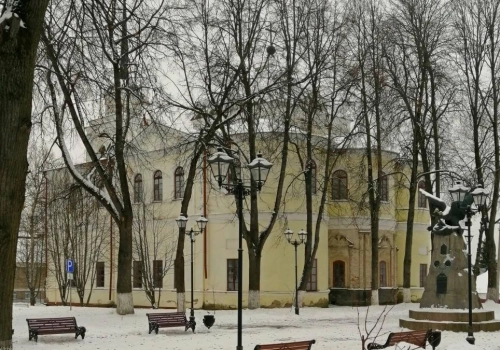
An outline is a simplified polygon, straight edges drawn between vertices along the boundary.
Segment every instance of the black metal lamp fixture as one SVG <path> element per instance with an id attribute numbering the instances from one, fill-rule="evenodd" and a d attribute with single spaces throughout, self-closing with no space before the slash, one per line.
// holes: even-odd
<path id="1" fill-rule="evenodd" d="M 219 188 L 223 187 L 235 194 L 237 201 L 238 218 L 239 222 L 238 269 L 237 275 L 238 291 L 238 304 L 237 308 L 238 312 L 237 339 L 237 350 L 243 350 L 242 341 L 242 275 L 243 253 L 242 243 L 243 231 L 243 197 L 248 194 L 251 189 L 254 181 L 259 192 L 266 181 L 266 179 L 273 164 L 268 161 L 259 153 L 257 156 L 247 167 L 250 171 L 253 182 L 248 185 L 244 185 L 241 178 L 241 174 L 236 173 L 237 178 L 235 183 L 231 182 L 232 179 L 227 179 L 229 167 L 235 163 L 235 159 L 224 152 L 222 148 L 219 148 L 207 161 L 211 168 L 215 179 L 217 181 Z"/>
<path id="2" fill-rule="evenodd" d="M 195 241 L 196 236 L 202 233 L 207 225 L 208 221 L 203 215 L 196 221 L 200 231 L 193 230 L 192 228 L 184 233 L 190 238 L 191 256 L 191 304 L 190 317 L 189 322 L 192 326 L 194 332 L 196 324 L 194 313 L 194 278 L 193 273 L 194 269 L 193 254 L 193 245 Z M 178 227 L 185 230 L 187 224 L 188 218 L 181 213 L 179 217 L 176 220 Z"/>
<path id="3" fill-rule="evenodd" d="M 302 229 L 298 232 L 299 240 L 298 239 L 292 240 L 293 232 L 289 227 L 284 233 L 286 238 L 288 242 L 294 246 L 295 250 L 295 315 L 299 315 L 298 292 L 298 281 L 297 258 L 297 247 L 301 244 L 305 244 L 307 241 L 307 232 Z"/>
<path id="4" fill-rule="evenodd" d="M 487 202 L 487 198 L 489 194 L 480 184 L 472 191 L 467 187 L 463 186 L 462 183 L 457 181 L 452 188 L 449 189 L 450 194 L 454 202 L 459 202 L 461 209 L 465 209 L 466 219 L 465 224 L 468 229 L 467 259 L 468 263 L 468 305 L 469 309 L 468 326 L 468 334 L 466 340 L 471 344 L 475 344 L 475 339 L 473 334 L 472 321 L 472 274 L 471 251 L 471 224 L 472 226 L 471 218 L 476 212 L 472 210 L 471 205 L 464 205 L 464 201 L 468 195 L 471 195 L 474 202 L 478 208 L 478 211 L 486 207 Z"/>

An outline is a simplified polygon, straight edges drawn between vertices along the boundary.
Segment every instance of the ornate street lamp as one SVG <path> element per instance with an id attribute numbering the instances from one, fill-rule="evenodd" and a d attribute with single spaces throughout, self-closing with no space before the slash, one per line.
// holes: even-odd
<path id="1" fill-rule="evenodd" d="M 479 185 L 472 191 L 468 188 L 462 185 L 462 183 L 457 181 L 453 187 L 449 189 L 450 194 L 454 202 L 458 202 L 461 209 L 465 209 L 466 218 L 465 223 L 468 229 L 468 245 L 467 255 L 468 267 L 468 305 L 469 309 L 468 322 L 468 334 L 466 340 L 471 344 L 475 344 L 475 339 L 473 334 L 472 321 L 472 274 L 471 251 L 471 227 L 472 223 L 471 221 L 472 215 L 486 207 L 487 198 L 489 193 L 480 185 Z M 473 211 L 471 205 L 463 203 L 465 202 L 468 196 L 472 196 L 473 202 L 477 205 L 477 210 Z M 470 200 L 466 202 L 472 204 Z"/>
<path id="2" fill-rule="evenodd" d="M 196 236 L 202 233 L 207 225 L 208 221 L 209 220 L 202 216 L 196 221 L 200 231 L 193 230 L 193 228 L 184 233 L 190 238 L 191 246 L 191 304 L 190 317 L 189 322 L 192 326 L 193 332 L 196 325 L 194 313 L 194 282 L 193 273 L 194 269 L 193 258 L 193 245 L 195 241 Z M 176 220 L 178 227 L 185 230 L 188 219 L 181 213 L 179 217 Z"/>
<path id="3" fill-rule="evenodd" d="M 298 292 L 298 283 L 297 260 L 297 247 L 301 244 L 305 244 L 307 240 L 307 232 L 302 229 L 301 230 L 298 234 L 299 238 L 299 240 L 295 239 L 292 241 L 293 231 L 288 228 L 284 233 L 286 238 L 288 242 L 294 246 L 295 250 L 295 315 L 299 315 Z"/>
<path id="4" fill-rule="evenodd" d="M 266 180 L 270 169 L 273 164 L 263 158 L 260 152 L 257 156 L 247 167 L 251 171 L 252 181 L 249 185 L 244 185 L 241 178 L 241 174 L 236 171 L 236 183 L 231 182 L 231 179 L 227 179 L 228 170 L 230 166 L 234 165 L 235 159 L 224 152 L 222 148 L 218 148 L 217 152 L 212 155 L 207 161 L 211 168 L 215 179 L 220 187 L 224 187 L 230 192 L 235 194 L 237 201 L 237 206 L 239 225 L 238 266 L 237 278 L 238 282 L 238 307 L 237 345 L 236 350 L 243 350 L 242 341 L 242 275 L 243 253 L 242 243 L 244 219 L 243 216 L 243 198 L 250 193 L 252 186 L 256 185 L 256 189 L 260 191 Z"/>

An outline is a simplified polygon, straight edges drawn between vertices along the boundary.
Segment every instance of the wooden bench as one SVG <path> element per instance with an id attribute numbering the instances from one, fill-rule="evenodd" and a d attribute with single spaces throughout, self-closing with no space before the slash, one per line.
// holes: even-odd
<path id="1" fill-rule="evenodd" d="M 159 328 L 178 327 L 185 327 L 186 332 L 190 327 L 194 333 L 196 324 L 197 323 L 188 321 L 184 312 L 172 312 L 168 313 L 149 313 L 147 314 L 149 325 L 149 335 L 154 330 L 157 335 Z"/>
<path id="2" fill-rule="evenodd" d="M 315 340 L 309 340 L 307 341 L 300 341 L 284 343 L 269 344 L 257 345 L 255 346 L 254 350 L 310 350 L 312 346 L 315 342 Z"/>
<path id="3" fill-rule="evenodd" d="M 85 337 L 86 327 L 78 327 L 76 321 L 75 317 L 61 317 L 59 318 L 49 318 L 27 319 L 28 326 L 29 330 L 29 340 L 35 339 L 36 343 L 39 335 L 53 334 L 74 333 L 76 340 L 79 335 L 83 340 Z"/>
<path id="4" fill-rule="evenodd" d="M 394 332 L 390 333 L 387 340 L 385 344 L 370 343 L 367 347 L 368 350 L 381 349 L 396 345 L 397 343 L 404 342 L 415 345 L 421 348 L 425 349 L 427 340 L 434 350 L 438 346 L 441 340 L 441 332 L 438 331 L 434 332 L 430 330 L 423 330 L 400 332 Z"/>

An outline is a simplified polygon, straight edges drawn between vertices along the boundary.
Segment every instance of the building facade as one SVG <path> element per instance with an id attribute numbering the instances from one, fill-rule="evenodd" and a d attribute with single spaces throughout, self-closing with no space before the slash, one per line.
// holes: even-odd
<path id="1" fill-rule="evenodd" d="M 388 164 L 382 182 L 382 200 L 379 231 L 379 276 L 371 276 L 371 233 L 369 209 L 363 195 L 366 188 L 365 150 L 359 149 L 345 149 L 339 157 L 330 181 L 326 212 L 322 215 L 318 249 L 302 303 L 306 306 L 349 305 L 364 305 L 370 300 L 370 286 L 372 277 L 380 281 L 380 302 L 395 302 L 403 280 L 403 266 L 408 198 L 408 185 L 404 172 L 409 169 L 394 171 L 396 153 L 383 152 L 384 164 Z M 175 220 L 179 215 L 190 153 L 187 141 L 191 136 L 172 129 L 160 128 L 144 121 L 137 124 L 131 138 L 140 143 L 144 151 L 130 156 L 128 164 L 131 194 L 135 209 L 136 230 L 138 237 L 150 237 L 136 240 L 134 244 L 147 244 L 154 253 L 145 257 L 134 250 L 134 260 L 131 274 L 135 306 L 152 306 L 144 290 L 146 268 L 151 270 L 154 281 L 157 307 L 176 308 L 177 304 L 173 267 L 174 249 L 179 231 Z M 238 223 L 234 196 L 218 188 L 202 160 L 196 179 L 188 213 L 182 213 L 189 218 L 187 229 L 197 229 L 195 220 L 203 215 L 209 220 L 204 232 L 198 236 L 193 246 L 194 308 L 237 308 L 237 271 Z M 302 187 L 293 185 L 298 162 L 292 153 L 289 163 L 290 172 L 285 188 L 293 188 L 293 192 L 285 194 L 283 209 L 262 254 L 260 301 L 261 307 L 282 307 L 292 305 L 295 292 L 294 248 L 285 239 L 284 230 L 289 228 L 296 232 L 305 228 L 306 212 Z M 104 229 L 106 238 L 95 263 L 93 280 L 88 280 L 89 303 L 95 305 L 114 305 L 116 296 L 117 230 L 109 218 L 109 225 Z M 426 201 L 419 198 L 416 204 L 412 258 L 411 288 L 412 300 L 418 300 L 421 296 L 430 257 L 430 235 L 427 229 L 429 217 Z M 265 226 L 271 215 L 279 167 L 278 158 L 271 154 L 274 165 L 266 183 L 259 195 L 259 222 Z M 95 149 L 106 149 L 107 145 L 101 136 L 109 132 L 109 124 L 103 119 L 96 119 L 87 129 Z M 48 303 L 61 303 L 59 283 L 55 277 L 49 273 L 47 288 Z M 243 305 L 248 301 L 248 267 L 247 244 L 243 246 Z M 190 292 L 190 242 L 187 238 L 184 251 L 186 291 Z M 299 274 L 302 269 L 304 257 L 302 244 L 299 248 L 298 260 Z M 315 161 L 315 174 L 321 174 L 321 158 Z M 105 209 L 101 207 L 99 216 L 106 217 Z M 312 202 L 318 204 L 320 190 Z M 314 221 L 318 214 L 313 212 Z"/>

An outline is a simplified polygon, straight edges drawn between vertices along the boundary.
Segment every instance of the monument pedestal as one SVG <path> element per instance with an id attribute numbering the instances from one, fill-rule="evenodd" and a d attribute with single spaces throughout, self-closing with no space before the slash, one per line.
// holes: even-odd
<path id="1" fill-rule="evenodd" d="M 420 308 L 425 308 L 464 309 L 468 310 L 468 267 L 466 255 L 466 245 L 462 235 L 455 232 L 448 235 L 434 235 L 434 247 L 431 257 L 431 265 L 424 284 L 425 289 L 420 304 Z M 472 309 L 481 309 L 482 307 L 476 290 L 475 279 L 473 276 L 472 281 Z"/>
<path id="2" fill-rule="evenodd" d="M 410 310 L 408 319 L 400 319 L 399 326 L 413 330 L 425 330 L 430 329 L 435 330 L 459 332 L 468 332 L 468 310 L 426 309 Z M 488 332 L 500 331 L 500 320 L 495 320 L 495 316 L 494 311 L 474 310 L 472 314 L 472 324 L 473 332 L 483 331 Z"/>

